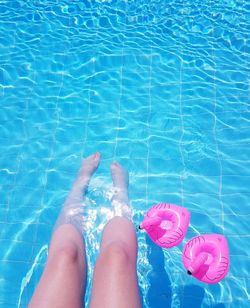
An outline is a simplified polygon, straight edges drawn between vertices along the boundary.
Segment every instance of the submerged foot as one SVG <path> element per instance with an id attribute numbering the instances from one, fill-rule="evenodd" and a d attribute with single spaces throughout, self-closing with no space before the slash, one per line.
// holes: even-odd
<path id="1" fill-rule="evenodd" d="M 122 167 L 118 162 L 113 162 L 111 165 L 110 170 L 111 168 L 111 173 L 114 187 L 118 188 L 122 190 L 127 190 L 129 181 L 128 174 L 127 170 Z"/>
<path id="2" fill-rule="evenodd" d="M 112 199 L 112 203 L 115 216 L 119 216 L 124 217 L 131 219 L 132 215 L 131 210 L 129 204 L 128 192 L 128 188 L 129 178 L 128 173 L 119 163 L 115 162 L 113 162 L 110 168 L 114 187 L 115 188 L 114 195 Z"/>
<path id="3" fill-rule="evenodd" d="M 76 182 L 88 181 L 89 182 L 91 178 L 91 177 L 96 170 L 99 164 L 100 160 L 100 153 L 98 152 L 95 153 L 87 157 L 83 160 L 82 165 L 79 172 Z"/>
<path id="4" fill-rule="evenodd" d="M 56 224 L 55 228 L 63 224 L 70 224 L 74 226 L 81 234 L 84 229 L 83 214 L 84 214 L 83 203 L 83 199 L 91 177 L 97 168 L 99 164 L 100 158 L 100 153 L 96 152 L 96 153 L 89 156 L 83 160 L 81 168 L 70 192 L 66 200 L 58 218 Z"/>
<path id="5" fill-rule="evenodd" d="M 67 200 L 67 203 L 79 201 L 81 202 L 83 200 L 83 196 L 89 184 L 91 178 L 94 172 L 95 172 L 99 165 L 100 159 L 101 154 L 98 152 L 95 153 L 87 157 L 83 160 L 82 165 L 80 169 L 77 177 L 74 183 L 71 191 Z"/>

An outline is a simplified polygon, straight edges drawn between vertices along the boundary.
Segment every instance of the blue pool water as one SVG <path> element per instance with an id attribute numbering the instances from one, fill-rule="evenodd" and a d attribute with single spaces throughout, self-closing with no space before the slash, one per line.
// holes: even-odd
<path id="1" fill-rule="evenodd" d="M 162 250 L 150 242 L 144 233 L 139 233 L 138 274 L 143 306 L 147 308 L 170 307 L 250 307 L 249 244 L 250 123 L 249 93 L 250 7 L 248 0 L 189 1 L 129 0 L 125 1 L 49 0 L 0 0 L 0 146 L 1 150 L 0 247 L 0 307 L 26 307 L 42 272 L 53 225 L 76 174 L 82 158 L 97 150 L 102 153 L 102 162 L 91 184 L 88 197 L 88 227 L 87 241 L 89 269 L 91 275 L 99 246 L 100 233 L 109 216 L 109 201 L 112 190 L 109 168 L 111 162 L 117 158 L 130 172 L 130 196 L 135 225 L 140 223 L 146 210 L 157 202 L 171 202 L 187 207 L 191 213 L 191 223 L 184 244 L 195 235 L 207 233 L 223 233 L 227 238 L 231 255 L 231 266 L 228 276 L 217 285 L 204 285 L 186 274 L 181 262 L 182 244 L 172 249 Z M 89 300 L 90 278 L 85 301 Z"/>

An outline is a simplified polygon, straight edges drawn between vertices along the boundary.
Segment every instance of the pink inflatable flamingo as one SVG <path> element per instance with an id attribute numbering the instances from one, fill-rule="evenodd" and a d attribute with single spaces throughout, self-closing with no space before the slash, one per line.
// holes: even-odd
<path id="1" fill-rule="evenodd" d="M 190 214 L 187 209 L 173 204 L 166 204 L 162 203 L 156 205 L 149 209 L 142 223 L 140 224 L 139 229 L 145 229 L 151 239 L 158 245 L 164 248 L 169 248 L 178 245 L 183 239 L 187 231 L 190 219 Z"/>
<path id="2" fill-rule="evenodd" d="M 226 275 L 228 273 L 230 261 L 229 258 L 229 253 L 226 238 L 222 235 L 216 234 L 207 235 L 197 236 L 188 241 L 184 248 L 182 256 L 183 263 L 186 268 L 189 275 L 192 275 L 199 280 L 204 282 L 208 284 L 213 284 L 218 282 L 222 280 Z"/>

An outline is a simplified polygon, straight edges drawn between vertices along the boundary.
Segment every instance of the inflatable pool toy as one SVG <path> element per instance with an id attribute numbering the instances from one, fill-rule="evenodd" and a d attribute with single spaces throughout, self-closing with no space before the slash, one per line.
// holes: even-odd
<path id="1" fill-rule="evenodd" d="M 173 204 L 166 204 L 162 203 L 156 205 L 149 209 L 142 223 L 140 224 L 139 229 L 145 229 L 151 239 L 158 245 L 164 248 L 170 248 L 175 246 L 179 244 L 183 239 L 187 231 L 190 219 L 190 214 L 187 209 Z"/>
<path id="2" fill-rule="evenodd" d="M 189 275 L 192 275 L 199 280 L 209 284 L 213 284 L 218 282 L 222 280 L 226 275 L 228 273 L 230 261 L 228 248 L 226 238 L 222 235 L 216 234 L 207 235 L 197 236 L 191 239 L 185 246 L 183 252 L 182 259 L 185 266 Z"/>
<path id="3" fill-rule="evenodd" d="M 173 204 L 166 204 L 162 203 L 156 205 L 149 209 L 142 223 L 140 224 L 139 229 L 145 229 L 151 239 L 158 245 L 164 248 L 170 248 L 179 244 L 183 239 L 187 231 L 190 219 L 190 214 L 187 209 Z"/>
<path id="4" fill-rule="evenodd" d="M 230 263 L 228 247 L 226 239 L 223 235 L 215 234 L 205 234 L 207 235 L 197 236 L 188 241 L 185 246 L 183 251 L 182 258 L 183 262 L 188 274 L 193 276 L 199 280 L 208 284 L 212 284 L 216 283 L 220 281 L 225 277 L 228 272 Z"/>

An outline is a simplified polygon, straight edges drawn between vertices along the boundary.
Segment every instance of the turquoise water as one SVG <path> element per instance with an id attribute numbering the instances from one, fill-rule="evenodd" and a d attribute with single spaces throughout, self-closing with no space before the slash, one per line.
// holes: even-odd
<path id="1" fill-rule="evenodd" d="M 61 206 L 70 188 L 83 157 L 97 150 L 102 153 L 102 162 L 91 184 L 88 197 L 88 227 L 87 241 L 89 269 L 91 275 L 99 245 L 100 233 L 109 216 L 109 201 L 112 191 L 109 164 L 117 158 L 130 172 L 130 195 L 135 224 L 139 224 L 148 208 L 158 202 L 169 202 L 185 206 L 191 213 L 191 223 L 184 244 L 194 235 L 221 232 L 227 237 L 231 256 L 231 266 L 228 276 L 219 284 L 207 286 L 186 275 L 181 262 L 182 245 L 168 250 L 162 250 L 150 242 L 144 233 L 139 233 L 138 274 L 143 307 L 250 307 L 249 245 L 250 121 L 249 95 L 250 7 L 248 1 L 159 1 L 155 0 L 133 1 L 60 1 L 10 0 L 0 2 L 0 125 L 1 171 L 0 225 L 0 307 L 26 307 L 43 270 L 52 228 Z M 85 297 L 88 303 L 90 283 Z"/>

